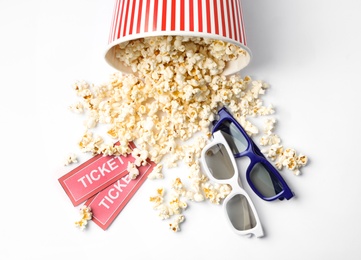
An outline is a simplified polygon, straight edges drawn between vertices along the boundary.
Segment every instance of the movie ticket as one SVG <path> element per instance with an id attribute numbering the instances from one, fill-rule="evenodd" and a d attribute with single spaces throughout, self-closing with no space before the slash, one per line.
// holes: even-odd
<path id="1" fill-rule="evenodd" d="M 128 174 L 127 167 L 129 162 L 134 162 L 135 159 L 130 154 L 126 156 L 104 156 L 100 154 L 94 157 L 65 175 L 58 179 L 60 183 L 67 194 L 74 206 L 76 206 L 82 203 L 119 179 Z M 131 142 L 130 146 L 133 150 L 136 146 Z"/>
<path id="2" fill-rule="evenodd" d="M 152 171 L 155 166 L 154 162 L 148 162 L 147 165 L 138 168 L 139 174 L 136 179 L 133 180 L 127 175 L 119 179 L 115 182 L 88 200 L 84 205 L 91 207 L 93 215 L 92 220 L 104 230 L 106 230 L 126 205 L 135 193 L 144 182 Z"/>

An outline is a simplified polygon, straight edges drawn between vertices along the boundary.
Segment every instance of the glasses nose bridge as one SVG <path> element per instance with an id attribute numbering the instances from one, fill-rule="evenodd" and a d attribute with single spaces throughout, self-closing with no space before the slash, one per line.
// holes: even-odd
<path id="1" fill-rule="evenodd" d="M 250 165 L 248 166 L 256 164 L 258 162 L 263 161 L 261 160 L 265 158 L 264 157 L 261 153 L 258 147 L 253 144 L 255 143 L 249 143 L 248 148 L 242 153 L 244 154 L 239 157 L 247 156 L 250 160 Z"/>
<path id="2" fill-rule="evenodd" d="M 254 165 L 254 164 L 259 161 L 252 151 L 248 151 L 250 150 L 248 149 L 242 152 L 237 154 L 238 153 L 233 154 L 233 155 L 235 159 L 236 165 L 239 169 L 237 162 L 238 160 L 236 159 L 247 158 L 248 158 L 249 161 L 247 163 L 246 170 L 252 166 L 250 165 Z"/>
<path id="3" fill-rule="evenodd" d="M 252 141 L 254 140 L 251 140 L 251 142 L 249 144 L 250 147 L 249 148 L 253 150 L 254 153 L 260 157 L 264 157 L 258 146 Z"/>

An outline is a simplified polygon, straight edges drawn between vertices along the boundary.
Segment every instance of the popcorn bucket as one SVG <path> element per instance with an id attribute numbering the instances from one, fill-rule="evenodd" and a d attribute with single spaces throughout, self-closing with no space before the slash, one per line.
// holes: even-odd
<path id="1" fill-rule="evenodd" d="M 246 37 L 240 0 L 116 0 L 105 59 L 111 66 L 125 73 L 131 73 L 131 68 L 124 65 L 115 57 L 115 46 L 124 42 L 136 39 L 154 36 L 166 36 L 170 35 L 177 36 L 189 36 L 209 38 L 220 40 L 231 43 L 245 50 L 247 55 L 229 62 L 223 73 L 225 76 L 239 71 L 250 63 L 251 56 L 251 52 L 246 46 Z"/>

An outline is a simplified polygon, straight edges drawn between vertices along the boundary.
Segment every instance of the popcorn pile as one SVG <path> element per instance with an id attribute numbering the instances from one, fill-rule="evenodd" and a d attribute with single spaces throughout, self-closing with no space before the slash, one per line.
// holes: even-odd
<path id="1" fill-rule="evenodd" d="M 119 44 L 116 51 L 118 59 L 132 68 L 134 75 L 125 75 L 119 72 L 111 75 L 109 81 L 103 84 L 93 85 L 81 80 L 72 85 L 80 101 L 69 107 L 73 112 L 86 114 L 85 131 L 79 143 L 82 152 L 107 155 L 124 155 L 132 153 L 128 145 L 133 140 L 138 147 L 133 152 L 139 160 L 127 166 L 132 178 L 137 178 L 137 168 L 146 157 L 158 164 L 150 175 L 148 179 L 164 179 L 164 165 L 168 168 L 177 167 L 180 161 L 189 167 L 187 176 L 191 186 L 187 190 L 180 178 L 176 178 L 172 184 L 169 202 L 164 201 L 165 192 L 163 188 L 158 189 L 156 195 L 150 198 L 161 219 L 167 219 L 177 214 L 176 221 L 169 225 L 173 231 L 180 231 L 179 224 L 184 221 L 183 211 L 188 207 L 186 201 L 203 201 L 207 199 L 217 205 L 231 192 L 228 185 L 211 184 L 201 170 L 199 159 L 203 148 L 211 136 L 210 125 L 220 107 L 226 106 L 251 137 L 259 133 L 258 128 L 247 119 L 251 117 L 266 116 L 274 113 L 273 106 L 264 106 L 261 97 L 269 86 L 263 82 L 238 75 L 226 77 L 222 73 L 228 62 L 246 54 L 244 50 L 226 42 L 204 38 L 175 36 L 160 36 L 134 40 Z M 307 163 L 307 157 L 303 155 L 296 156 L 294 149 L 283 149 L 280 143 L 280 138 L 272 132 L 275 121 L 267 121 L 265 133 L 260 143 L 271 147 L 265 152 L 272 160 L 276 160 L 278 169 L 286 167 L 299 174 L 299 169 Z M 104 136 L 97 135 L 91 131 L 101 124 L 107 125 L 106 136 L 112 138 L 108 143 Z M 114 146 L 115 139 L 121 145 Z M 67 162 L 75 161 L 71 157 Z"/>

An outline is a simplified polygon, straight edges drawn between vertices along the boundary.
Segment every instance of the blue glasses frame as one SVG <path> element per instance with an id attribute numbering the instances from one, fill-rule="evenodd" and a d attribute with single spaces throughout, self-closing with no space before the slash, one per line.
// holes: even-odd
<path id="1" fill-rule="evenodd" d="M 229 135 L 234 139 L 238 139 L 231 134 L 230 128 L 228 124 L 231 123 L 234 125 L 244 138 L 247 143 L 245 150 L 239 152 L 236 147 L 231 142 L 229 145 L 231 148 L 235 158 L 238 158 L 246 156 L 250 159 L 250 163 L 246 171 L 246 178 L 248 183 L 254 192 L 262 199 L 268 201 L 272 201 L 277 199 L 282 200 L 285 198 L 288 200 L 295 196 L 289 187 L 278 171 L 266 158 L 261 152 L 260 150 L 236 119 L 235 119 L 225 107 L 222 107 L 218 112 L 219 119 L 215 121 L 214 120 L 213 125 L 212 134 L 219 130 Z M 252 169 L 255 169 L 256 164 L 261 164 L 267 172 L 269 174 L 266 181 L 263 180 L 261 185 L 265 185 L 273 188 L 275 195 L 265 196 L 256 186 L 254 182 L 252 174 Z"/>

